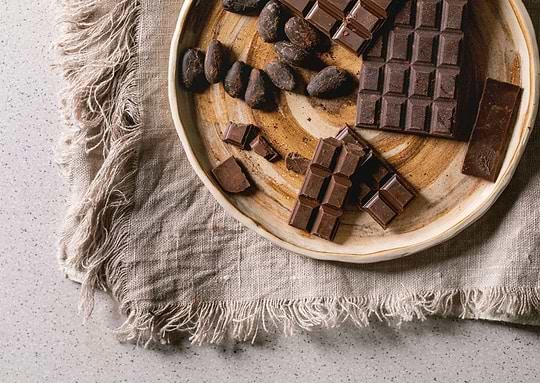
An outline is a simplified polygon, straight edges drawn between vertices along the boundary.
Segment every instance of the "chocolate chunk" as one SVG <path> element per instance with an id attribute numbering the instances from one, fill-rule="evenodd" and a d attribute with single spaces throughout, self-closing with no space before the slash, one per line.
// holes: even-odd
<path id="1" fill-rule="evenodd" d="M 240 193 L 246 190 L 251 186 L 250 183 L 243 172 L 240 166 L 237 162 L 234 157 L 230 157 L 211 171 L 219 184 L 226 192 L 233 193 Z"/>
<path id="2" fill-rule="evenodd" d="M 245 94 L 248 84 L 252 68 L 248 65 L 241 61 L 236 61 L 231 67 L 227 73 L 224 80 L 224 88 L 227 93 L 232 97 L 237 98 L 243 98 Z"/>
<path id="3" fill-rule="evenodd" d="M 264 72 L 258 69 L 253 69 L 251 72 L 247 88 L 245 94 L 245 101 L 251 108 L 256 109 L 262 109 L 269 106 L 271 102 L 272 92 L 271 84 L 268 78 Z"/>
<path id="4" fill-rule="evenodd" d="M 257 26 L 259 35 L 265 42 L 272 43 L 281 40 L 283 36 L 284 20 L 284 10 L 276 1 L 270 1 L 265 6 L 260 13 Z"/>
<path id="5" fill-rule="evenodd" d="M 211 84 L 220 83 L 218 82 L 222 81 L 227 71 L 227 66 L 228 62 L 227 57 L 227 51 L 225 47 L 217 40 L 212 40 L 208 47 L 205 61 L 204 65 L 206 80 Z"/>
<path id="6" fill-rule="evenodd" d="M 298 17 L 291 17 L 287 22 L 284 29 L 287 36 L 290 41 L 294 44 L 304 49 L 309 50 L 314 50 L 320 46 L 321 42 L 321 38 L 319 33 L 317 29 L 316 29 L 302 18 Z"/>
<path id="7" fill-rule="evenodd" d="M 514 130 L 516 118 L 520 103 L 522 91 L 520 87 L 488 78 L 485 85 L 468 150 L 463 167 L 463 173 L 469 175 L 485 179 L 491 182 L 495 182 L 499 176 L 507 151 L 509 142 Z"/>
<path id="8" fill-rule="evenodd" d="M 354 194 L 351 199 L 361 209 L 369 213 L 379 225 L 386 230 L 391 223 L 416 197 L 416 192 L 397 172 L 388 162 L 381 157 L 361 138 L 359 134 L 349 127 L 345 127 L 338 134 L 336 138 L 344 142 L 355 145 L 353 153 L 363 152 L 364 155 L 352 177 Z M 350 167 L 346 172 L 350 172 Z"/>
<path id="9" fill-rule="evenodd" d="M 319 207 L 319 203 L 314 200 L 300 196 L 297 201 L 294 208 L 289 221 L 289 225 L 290 225 L 301 230 L 309 232 L 314 220 Z"/>
<path id="10" fill-rule="evenodd" d="M 332 242 L 335 238 L 340 225 L 340 219 L 343 213 L 342 211 L 328 206 L 322 206 L 319 210 L 313 224 L 312 233 L 314 235 Z"/>
<path id="11" fill-rule="evenodd" d="M 286 166 L 288 170 L 301 175 L 305 175 L 309 167 L 310 160 L 306 158 L 295 152 L 292 152 L 287 155 L 286 160 Z"/>
<path id="12" fill-rule="evenodd" d="M 205 89 L 208 84 L 205 77 L 204 69 L 205 53 L 199 49 L 187 49 L 183 55 L 181 69 L 181 75 L 182 83 L 187 90 L 198 91 Z"/>
<path id="13" fill-rule="evenodd" d="M 281 41 L 273 45 L 275 50 L 281 60 L 291 65 L 295 66 L 304 67 L 308 67 L 312 66 L 315 59 L 313 55 L 308 51 L 297 46 L 289 42 L 285 41 Z"/>
<path id="14" fill-rule="evenodd" d="M 395 24 L 390 30 L 386 31 L 367 54 L 361 67 L 356 127 L 460 140 L 465 140 L 469 137 L 472 124 L 469 109 L 475 104 L 476 92 L 468 92 L 466 88 L 468 82 L 461 68 L 464 61 L 465 45 L 464 29 L 468 13 L 467 0 L 420 0 L 408 2 L 397 14 Z"/>
<path id="15" fill-rule="evenodd" d="M 311 0 L 280 0 L 280 2 L 291 10 L 297 15 L 305 19 L 334 41 L 360 55 L 370 46 L 371 41 L 375 34 L 386 21 L 403 4 L 403 0 L 321 0 L 317 1 Z"/>
<path id="16" fill-rule="evenodd" d="M 268 141 L 266 138 L 259 134 L 250 144 L 251 147 L 254 152 L 263 157 L 267 160 L 271 162 L 276 161 L 280 156 Z"/>
<path id="17" fill-rule="evenodd" d="M 238 147 L 242 149 L 247 149 L 249 141 L 254 133 L 258 130 L 254 125 L 248 124 L 241 124 L 237 123 L 229 122 L 223 137 L 223 141 L 227 143 Z"/>
<path id="18" fill-rule="evenodd" d="M 266 66 L 265 70 L 268 76 L 272 82 L 277 88 L 288 91 L 293 91 L 297 87 L 297 83 L 296 76 L 294 70 L 290 66 L 285 63 L 281 62 L 277 60 L 274 60 Z"/>
<path id="19" fill-rule="evenodd" d="M 352 79 L 347 72 L 334 66 L 330 66 L 322 70 L 311 79 L 307 87 L 307 92 L 310 96 L 322 98 L 333 98 L 345 95 L 346 94 L 351 91 L 353 83 Z"/>
<path id="20" fill-rule="evenodd" d="M 222 4 L 224 9 L 230 12 L 244 14 L 251 14 L 260 12 L 261 10 L 268 1 L 269 0 L 222 0 Z"/>
<path id="21" fill-rule="evenodd" d="M 340 218 L 343 213 L 343 208 L 353 184 L 350 176 L 363 160 L 364 152 L 362 148 L 355 144 L 348 144 L 333 138 L 327 138 L 319 141 L 299 194 L 299 199 L 292 213 L 290 222 L 296 222 L 293 226 L 310 232 L 315 235 L 328 240 L 334 240 L 335 236 L 340 224 Z M 308 209 L 305 201 L 311 201 Z M 309 213 L 310 219 L 306 219 Z"/>

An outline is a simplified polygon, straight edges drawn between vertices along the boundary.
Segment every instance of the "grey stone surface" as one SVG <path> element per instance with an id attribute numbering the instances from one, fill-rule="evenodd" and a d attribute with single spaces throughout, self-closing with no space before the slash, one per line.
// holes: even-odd
<path id="1" fill-rule="evenodd" d="M 53 56 L 49 47 L 56 36 L 54 0 L 2 0 L 0 4 L 0 172 L 0 310 L 2 322 L 0 326 L 0 382 L 154 382 L 171 381 L 194 382 L 334 382 L 339 381 L 368 382 L 540 382 L 540 329 L 481 322 L 465 322 L 439 319 L 405 325 L 398 330 L 380 324 L 364 330 L 347 329 L 300 335 L 293 338 L 265 336 L 254 345 L 236 344 L 195 347 L 186 342 L 174 348 L 161 347 L 148 350 L 117 343 L 111 331 L 122 321 L 116 309 L 105 296 L 99 296 L 94 318 L 84 325 L 77 313 L 79 286 L 63 278 L 55 262 L 55 244 L 66 199 L 66 191 L 53 160 L 53 148 L 62 126 L 61 117 L 57 107 L 57 95 L 61 86 L 59 75 L 50 71 Z"/>

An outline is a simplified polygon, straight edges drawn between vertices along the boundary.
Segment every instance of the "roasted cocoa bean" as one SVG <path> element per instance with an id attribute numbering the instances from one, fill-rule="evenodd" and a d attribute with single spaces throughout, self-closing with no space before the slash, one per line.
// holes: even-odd
<path id="1" fill-rule="evenodd" d="M 307 91 L 310 96 L 322 98 L 335 98 L 344 95 L 352 89 L 353 81 L 349 74 L 344 70 L 334 66 L 330 66 L 322 70 L 311 79 L 307 87 Z"/>
<path id="2" fill-rule="evenodd" d="M 204 65 L 205 75 L 207 80 L 210 84 L 214 84 L 222 81 L 226 73 L 227 69 L 228 60 L 227 53 L 227 49 L 217 40 L 212 40 L 209 45 L 207 51 L 206 57 Z"/>
<path id="3" fill-rule="evenodd" d="M 227 93 L 231 96 L 235 98 L 243 98 L 245 94 L 249 79 L 252 68 L 248 65 L 241 61 L 236 61 L 231 67 L 227 73 L 224 80 L 224 88 Z"/>
<path id="4" fill-rule="evenodd" d="M 253 69 L 251 72 L 248 85 L 245 94 L 245 100 L 248 105 L 252 108 L 257 109 L 263 109 L 269 106 L 271 98 L 272 89 L 269 81 L 265 73 L 258 69 Z"/>
<path id="5" fill-rule="evenodd" d="M 284 29 L 287 36 L 290 41 L 294 44 L 304 49 L 309 50 L 314 50 L 320 47 L 321 43 L 321 36 L 319 32 L 310 24 L 302 18 L 298 17 L 291 17 L 287 22 Z"/>
<path id="6" fill-rule="evenodd" d="M 290 42 L 282 41 L 275 44 L 274 45 L 275 50 L 281 60 L 291 65 L 303 67 L 310 67 L 316 59 L 314 57 L 310 52 L 302 48 L 301 48 Z"/>
<path id="7" fill-rule="evenodd" d="M 277 88 L 288 91 L 293 91 L 297 86 L 297 82 L 296 75 L 293 68 L 286 64 L 277 60 L 274 60 L 266 66 L 265 70 L 268 76 L 272 82 Z"/>
<path id="8" fill-rule="evenodd" d="M 230 12 L 244 14 L 251 14 L 260 12 L 261 10 L 268 1 L 269 0 L 222 0 L 222 4 L 224 9 Z"/>
<path id="9" fill-rule="evenodd" d="M 205 56 L 204 52 L 199 49 L 189 49 L 183 54 L 181 68 L 181 82 L 186 89 L 194 91 L 199 91 L 207 87 L 208 84 L 205 77 L 204 70 L 204 66 Z"/>
<path id="10" fill-rule="evenodd" d="M 260 13 L 257 26 L 259 34 L 263 41 L 270 43 L 276 42 L 282 39 L 283 35 L 284 21 L 284 10 L 276 1 L 270 1 L 265 6 Z"/>

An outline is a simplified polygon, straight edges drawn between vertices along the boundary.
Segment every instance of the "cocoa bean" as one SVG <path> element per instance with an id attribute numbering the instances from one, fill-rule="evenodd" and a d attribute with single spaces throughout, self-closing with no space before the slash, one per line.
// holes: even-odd
<path id="1" fill-rule="evenodd" d="M 279 41 L 283 38 L 284 16 L 284 10 L 279 4 L 274 1 L 270 1 L 265 6 L 260 13 L 257 26 L 259 34 L 263 41 L 270 43 Z"/>
<path id="2" fill-rule="evenodd" d="M 262 71 L 258 69 L 253 69 L 251 72 L 248 85 L 245 94 L 245 101 L 251 108 L 256 109 L 262 109 L 269 106 L 271 97 L 271 86 L 266 74 Z"/>
<path id="3" fill-rule="evenodd" d="M 212 40 L 208 47 L 205 61 L 204 66 L 206 79 L 210 84 L 214 84 L 222 81 L 226 73 L 227 69 L 228 60 L 227 53 L 227 49 L 217 40 Z"/>
<path id="4" fill-rule="evenodd" d="M 222 4 L 224 9 L 230 12 L 242 14 L 252 14 L 260 12 L 261 10 L 268 1 L 269 0 L 222 0 Z"/>
<path id="5" fill-rule="evenodd" d="M 205 77 L 204 70 L 204 66 L 205 56 L 204 52 L 199 49 L 187 49 L 182 57 L 181 72 L 181 81 L 186 89 L 194 91 L 200 91 L 207 87 L 208 84 Z"/>
<path id="6" fill-rule="evenodd" d="M 307 91 L 310 96 L 322 98 L 335 98 L 344 95 L 352 89 L 353 85 L 353 81 L 349 74 L 344 70 L 334 66 L 330 66 L 317 73 L 310 81 L 307 87 Z"/>
<path id="7" fill-rule="evenodd" d="M 242 98 L 244 97 L 249 80 L 250 74 L 252 68 L 248 65 L 241 61 L 236 61 L 231 67 L 227 73 L 224 80 L 224 88 L 227 93 L 231 96 L 235 98 Z"/>
<path id="8" fill-rule="evenodd" d="M 274 45 L 275 50 L 281 60 L 291 65 L 303 67 L 310 67 L 316 59 L 314 57 L 310 52 L 293 44 L 292 42 L 282 41 L 275 44 Z"/>
<path id="9" fill-rule="evenodd" d="M 294 44 L 304 49 L 309 50 L 314 50 L 318 48 L 321 44 L 321 37 L 319 32 L 310 24 L 302 18 L 298 17 L 291 17 L 287 22 L 284 29 L 287 36 L 290 41 Z"/>
<path id="10" fill-rule="evenodd" d="M 277 60 L 274 60 L 266 66 L 265 70 L 268 76 L 272 82 L 277 88 L 288 91 L 293 91 L 297 86 L 297 82 L 296 75 L 294 71 L 290 66 L 285 63 L 281 62 Z"/>

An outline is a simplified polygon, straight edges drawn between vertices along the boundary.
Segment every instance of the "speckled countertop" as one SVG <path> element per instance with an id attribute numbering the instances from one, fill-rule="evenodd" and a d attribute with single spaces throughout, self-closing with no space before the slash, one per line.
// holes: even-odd
<path id="1" fill-rule="evenodd" d="M 194 347 L 186 343 L 180 347 L 147 350 L 117 343 L 111 331 L 122 321 L 107 298 L 99 296 L 94 318 L 84 325 L 77 312 L 79 290 L 76 284 L 64 279 L 55 262 L 55 243 L 66 199 L 66 191 L 53 160 L 53 148 L 62 126 L 60 113 L 57 108 L 57 95 L 61 86 L 59 75 L 50 71 L 52 56 L 50 46 L 56 35 L 54 30 L 55 2 L 48 0 L 2 0 L 0 5 L 0 170 L 2 177 L 0 184 L 0 307 L 2 322 L 0 329 L 0 382 L 171 382 L 339 382 L 540 382 L 540 329 L 489 323 L 440 320 L 405 325 L 399 330 L 380 325 L 361 331 L 350 329 L 301 335 L 295 338 L 267 337 L 254 345 L 235 344 L 217 347 Z"/>

